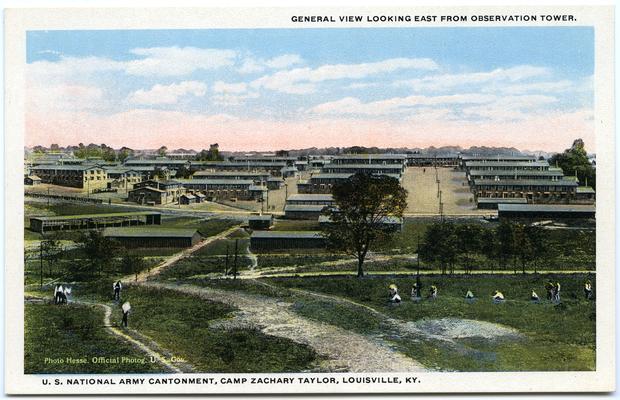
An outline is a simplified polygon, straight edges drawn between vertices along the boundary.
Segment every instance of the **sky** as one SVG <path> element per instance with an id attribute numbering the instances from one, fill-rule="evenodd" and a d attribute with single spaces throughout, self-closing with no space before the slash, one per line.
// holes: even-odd
<path id="1" fill-rule="evenodd" d="M 160 147 L 201 149 L 217 142 L 224 151 L 269 150 L 358 145 L 383 147 L 474 146 L 513 146 L 523 150 L 562 151 L 576 138 L 583 138 L 589 151 L 595 151 L 593 114 L 594 32 L 590 27 L 552 27 L 478 28 L 266 29 L 35 31 L 27 33 L 26 98 L 26 145 L 69 145 L 94 143 L 143 149 Z"/>

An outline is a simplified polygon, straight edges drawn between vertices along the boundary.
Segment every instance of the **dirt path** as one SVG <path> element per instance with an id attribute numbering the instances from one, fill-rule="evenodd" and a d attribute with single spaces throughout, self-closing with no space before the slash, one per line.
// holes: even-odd
<path id="1" fill-rule="evenodd" d="M 72 300 L 73 303 L 82 305 L 99 307 L 104 310 L 103 325 L 108 332 L 122 340 L 130 343 L 136 348 L 154 359 L 160 364 L 165 367 L 168 372 L 179 373 L 193 371 L 193 367 L 187 363 L 179 364 L 180 368 L 168 361 L 169 356 L 164 355 L 167 351 L 160 348 L 155 342 L 135 331 L 130 329 L 122 330 L 114 326 L 111 321 L 112 308 L 106 304 L 79 300 Z M 26 294 L 26 302 L 39 303 L 43 303 L 48 300 L 40 297 Z"/>
<path id="2" fill-rule="evenodd" d="M 522 335 L 515 329 L 499 324 L 483 321 L 449 318 L 433 320 L 405 321 L 391 317 L 371 307 L 346 298 L 294 288 L 287 288 L 287 290 L 304 295 L 364 309 L 366 311 L 380 318 L 386 325 L 386 335 L 395 335 L 401 337 L 416 339 L 422 338 L 435 340 L 455 345 L 455 340 L 465 337 L 482 337 L 488 340 L 492 340 L 497 337 L 507 337 L 518 338 Z M 282 288 L 260 281 L 253 281 L 277 290 Z"/>
<path id="3" fill-rule="evenodd" d="M 309 346 L 327 359 L 320 367 L 320 371 L 333 372 L 338 371 L 361 372 L 395 372 L 424 371 L 423 367 L 412 359 L 390 348 L 384 343 L 335 326 L 307 319 L 298 315 L 290 309 L 291 304 L 274 299 L 241 292 L 236 292 L 185 285 L 161 284 L 149 282 L 144 285 L 175 290 L 194 295 L 212 301 L 220 302 L 232 305 L 240 310 L 235 319 L 222 322 L 223 325 L 240 326 L 252 326 L 260 328 L 265 334 L 286 338 Z"/>
<path id="4" fill-rule="evenodd" d="M 104 309 L 104 316 L 103 323 L 106 328 L 111 334 L 120 338 L 121 339 L 130 343 L 141 351 L 145 353 L 150 357 L 152 357 L 165 367 L 169 372 L 180 373 L 185 372 L 168 361 L 164 355 L 150 347 L 150 346 L 139 340 L 138 340 L 131 336 L 126 332 L 112 325 L 111 320 L 112 308 L 106 304 L 100 303 L 94 303 L 82 301 L 75 301 L 79 304 L 99 306 Z"/>
<path id="5" fill-rule="evenodd" d="M 167 258 L 161 263 L 155 267 L 149 270 L 141 272 L 136 278 L 134 275 L 128 275 L 123 278 L 124 281 L 129 282 L 145 282 L 148 278 L 159 274 L 161 270 L 175 263 L 181 259 L 189 256 L 209 244 L 224 238 L 240 228 L 239 226 L 234 226 L 214 236 L 212 236 L 198 243 L 192 247 L 175 254 Z"/>

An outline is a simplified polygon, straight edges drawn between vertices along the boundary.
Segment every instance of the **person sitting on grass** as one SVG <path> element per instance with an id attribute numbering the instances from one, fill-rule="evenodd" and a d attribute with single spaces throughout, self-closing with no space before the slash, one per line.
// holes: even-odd
<path id="1" fill-rule="evenodd" d="M 531 292 L 530 300 L 533 302 L 537 303 L 541 300 L 540 299 L 538 295 L 535 291 L 536 290 L 532 289 Z"/>
<path id="2" fill-rule="evenodd" d="M 397 287 L 394 283 L 389 286 L 389 300 L 388 300 L 391 305 L 396 305 L 400 303 L 401 301 L 401 297 L 399 296 Z"/>
<path id="3" fill-rule="evenodd" d="M 468 290 L 465 295 L 465 300 L 469 303 L 473 302 L 475 299 L 475 297 L 472 291 L 470 290 Z"/>
<path id="4" fill-rule="evenodd" d="M 502 292 L 496 290 L 493 295 L 493 302 L 497 304 L 497 303 L 501 303 L 505 301 L 505 298 Z"/>
<path id="5" fill-rule="evenodd" d="M 437 298 L 438 292 L 437 286 L 433 285 L 430 288 L 428 298 L 433 300 Z"/>
<path id="6" fill-rule="evenodd" d="M 592 292 L 593 292 L 592 288 L 592 284 L 590 280 L 586 280 L 586 281 L 584 284 L 584 295 L 586 300 L 591 300 L 592 298 Z"/>

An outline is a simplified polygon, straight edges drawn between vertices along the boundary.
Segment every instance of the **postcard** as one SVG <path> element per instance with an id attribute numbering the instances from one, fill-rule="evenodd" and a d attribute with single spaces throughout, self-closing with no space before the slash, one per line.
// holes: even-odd
<path id="1" fill-rule="evenodd" d="M 9 394 L 110 394 L 604 392 L 615 391 L 615 203 L 613 7 L 428 7 L 388 8 L 289 8 L 9 9 L 5 20 L 6 153 L 5 199 L 6 389 Z"/>

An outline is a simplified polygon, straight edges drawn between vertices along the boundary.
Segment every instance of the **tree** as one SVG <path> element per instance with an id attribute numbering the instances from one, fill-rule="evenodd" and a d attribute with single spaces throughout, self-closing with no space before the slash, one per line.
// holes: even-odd
<path id="1" fill-rule="evenodd" d="M 123 162 L 128 158 L 133 156 L 134 155 L 134 151 L 130 148 L 126 147 L 122 147 L 119 151 L 117 155 L 117 159 L 121 162 Z"/>
<path id="2" fill-rule="evenodd" d="M 135 280 L 137 281 L 138 276 L 139 272 L 146 268 L 146 263 L 144 258 L 136 255 L 126 254 L 121 258 L 120 265 L 120 269 L 122 273 L 127 274 L 135 274 Z"/>
<path id="3" fill-rule="evenodd" d="M 420 249 L 420 257 L 427 262 L 437 262 L 440 266 L 441 273 L 446 274 L 448 265 L 453 267 L 457 257 L 457 239 L 454 226 L 452 223 L 437 222 L 429 226 L 426 230 L 424 240 Z"/>
<path id="4" fill-rule="evenodd" d="M 514 233 L 514 253 L 515 259 L 518 259 L 520 261 L 522 269 L 522 273 L 525 274 L 528 262 L 532 261 L 534 254 L 534 248 L 525 226 L 521 224 L 516 224 L 513 229 Z M 516 268 L 515 271 L 516 274 Z"/>
<path id="5" fill-rule="evenodd" d="M 335 208 L 329 208 L 325 213 L 331 218 L 331 223 L 325 225 L 323 233 L 330 247 L 347 252 L 357 258 L 357 276 L 362 278 L 364 260 L 370 248 L 377 243 L 387 240 L 393 234 L 384 228 L 382 223 L 388 217 L 397 217 L 401 218 L 406 207 L 407 192 L 400 184 L 397 179 L 383 175 L 378 176 L 359 172 L 343 182 L 333 186 L 332 191 L 335 204 Z"/>
<path id="6" fill-rule="evenodd" d="M 211 144 L 208 151 L 204 149 L 199 152 L 196 156 L 196 160 L 201 161 L 222 161 L 223 159 L 219 151 L 219 146 L 216 142 L 215 144 Z"/>
<path id="7" fill-rule="evenodd" d="M 102 275 L 105 267 L 109 267 L 113 262 L 119 251 L 119 247 L 117 243 L 107 238 L 99 231 L 93 230 L 80 238 L 81 247 L 87 260 L 89 260 L 90 268 L 87 270 L 82 269 L 82 272 L 86 272 L 87 275 L 91 275 L 95 271 Z"/>
<path id="8" fill-rule="evenodd" d="M 42 262 L 43 260 L 47 263 L 48 269 L 48 273 L 51 278 L 53 267 L 62 257 L 63 253 L 63 249 L 59 242 L 55 240 L 49 239 L 51 240 L 43 240 L 41 243 L 41 252 Z"/>
<path id="9" fill-rule="evenodd" d="M 513 256 L 514 252 L 514 237 L 513 226 L 511 222 L 505 220 L 501 222 L 496 231 L 496 249 L 497 255 L 501 265 L 506 269 L 506 264 L 507 260 Z"/>
<path id="10" fill-rule="evenodd" d="M 185 165 L 181 165 L 176 171 L 176 173 L 175 177 L 178 178 L 189 178 L 191 175 L 191 171 Z"/>
<path id="11" fill-rule="evenodd" d="M 580 185 L 585 185 L 587 179 L 587 184 L 595 189 L 596 185 L 596 171 L 589 161 L 583 140 L 581 139 L 576 139 L 571 147 L 563 152 L 553 155 L 549 161 L 550 165 L 556 165 L 562 169 L 565 175 L 575 175 L 578 177 Z"/>
<path id="12" fill-rule="evenodd" d="M 471 273 L 473 267 L 472 265 L 475 259 L 475 255 L 481 252 L 482 248 L 482 239 L 483 231 L 482 227 L 476 224 L 460 224 L 455 226 L 456 252 L 457 258 L 462 266 L 466 273 Z"/>
<path id="13" fill-rule="evenodd" d="M 539 262 L 543 259 L 551 246 L 542 228 L 538 226 L 525 226 L 525 233 L 529 240 L 531 248 L 531 254 L 532 262 L 534 266 L 534 273 L 537 273 L 538 267 Z"/>
<path id="14" fill-rule="evenodd" d="M 164 157 L 166 154 L 168 150 L 169 149 L 165 146 L 162 146 L 157 150 L 157 154 L 160 156 Z"/>

